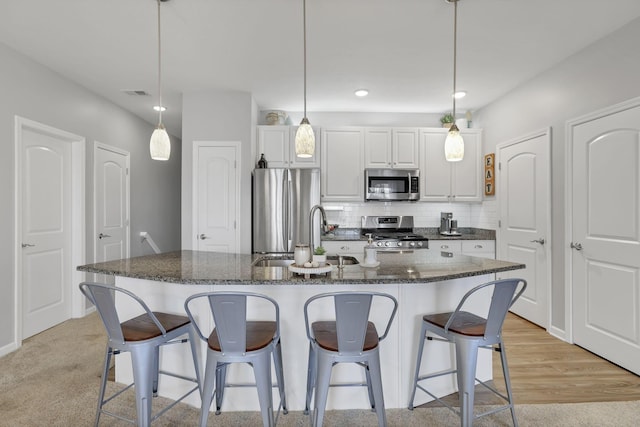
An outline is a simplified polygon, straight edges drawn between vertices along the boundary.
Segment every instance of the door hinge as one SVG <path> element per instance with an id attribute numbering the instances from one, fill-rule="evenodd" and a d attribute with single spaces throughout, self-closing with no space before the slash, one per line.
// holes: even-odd
<path id="1" fill-rule="evenodd" d="M 126 174 L 128 177 L 129 173 L 129 168 L 126 168 Z"/>
<path id="2" fill-rule="evenodd" d="M 234 225 L 233 223 L 234 229 L 234 231 L 237 227 L 237 225 L 235 219 L 234 221 Z"/>
<path id="3" fill-rule="evenodd" d="M 501 228 L 501 220 L 498 220 L 498 227 Z"/>
<path id="4" fill-rule="evenodd" d="M 234 169 L 237 169 L 237 160 L 234 160 Z"/>
<path id="5" fill-rule="evenodd" d="M 501 162 L 499 162 L 498 165 L 498 169 L 500 172 L 501 168 Z"/>

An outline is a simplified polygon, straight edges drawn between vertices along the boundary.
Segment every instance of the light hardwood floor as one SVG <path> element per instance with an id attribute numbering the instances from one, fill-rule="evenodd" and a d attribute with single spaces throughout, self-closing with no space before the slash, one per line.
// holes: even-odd
<path id="1" fill-rule="evenodd" d="M 573 403 L 640 400 L 640 377 L 577 346 L 569 344 L 554 337 L 538 326 L 509 312 L 503 328 L 503 337 L 505 344 L 515 404 Z M 494 351 L 493 360 L 494 384 L 499 390 L 504 391 L 504 384 L 499 354 Z M 495 404 L 500 402 L 493 395 L 481 386 L 476 386 L 476 404 Z M 457 404 L 457 393 L 446 398 L 450 404 Z M 439 406 L 436 402 L 427 405 Z"/>

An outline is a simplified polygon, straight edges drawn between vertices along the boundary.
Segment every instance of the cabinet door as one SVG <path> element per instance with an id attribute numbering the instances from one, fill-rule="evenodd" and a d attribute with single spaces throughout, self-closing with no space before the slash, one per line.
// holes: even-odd
<path id="1" fill-rule="evenodd" d="M 328 255 L 334 255 L 343 254 L 355 256 L 362 256 L 364 253 L 364 248 L 368 243 L 365 241 L 354 240 L 344 241 L 333 240 L 331 241 L 322 241 L 322 245 L 326 250 Z"/>
<path id="2" fill-rule="evenodd" d="M 413 169 L 419 167 L 419 135 L 417 129 L 394 129 L 392 136 L 392 167 L 397 168 L 402 168 Z"/>
<path id="3" fill-rule="evenodd" d="M 446 137 L 446 129 L 424 129 L 420 131 L 420 148 L 421 158 L 420 170 L 421 200 L 426 201 L 449 201 L 451 193 L 451 163 L 446 161 L 444 155 L 444 141 Z"/>
<path id="4" fill-rule="evenodd" d="M 319 128 L 312 127 L 315 137 L 315 151 L 313 156 L 309 158 L 301 158 L 296 156 L 295 151 L 295 136 L 299 126 L 291 126 L 290 128 L 289 163 L 289 167 L 296 168 L 320 168 L 320 155 L 319 153 L 321 144 L 320 141 L 320 133 Z"/>
<path id="5" fill-rule="evenodd" d="M 324 128 L 320 131 L 322 136 L 321 151 L 321 184 L 322 201 L 355 201 L 360 202 L 364 200 L 364 151 L 363 147 L 364 133 L 363 128 Z"/>
<path id="6" fill-rule="evenodd" d="M 364 136 L 365 164 L 365 168 L 388 168 L 392 167 L 392 149 L 391 130 L 387 128 L 366 128 Z"/>
<path id="7" fill-rule="evenodd" d="M 462 242 L 459 240 L 429 240 L 429 250 L 435 250 L 444 252 L 448 252 L 456 254 L 460 254 L 462 251 Z"/>
<path id="8" fill-rule="evenodd" d="M 482 201 L 482 190 L 483 176 L 481 156 L 482 151 L 481 140 L 481 133 L 478 131 L 461 131 L 464 140 L 465 152 L 463 160 L 452 164 L 452 201 L 460 201 L 465 202 L 478 201 Z"/>
<path id="9" fill-rule="evenodd" d="M 256 164 L 263 152 L 269 168 L 284 168 L 289 167 L 289 151 L 290 131 L 289 126 L 258 126 L 258 149 L 257 151 Z"/>

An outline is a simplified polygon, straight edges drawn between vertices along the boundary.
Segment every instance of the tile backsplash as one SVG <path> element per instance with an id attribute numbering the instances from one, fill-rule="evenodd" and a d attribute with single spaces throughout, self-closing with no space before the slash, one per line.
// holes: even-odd
<path id="1" fill-rule="evenodd" d="M 458 219 L 458 227 L 471 227 L 495 230 L 497 226 L 497 207 L 494 199 L 476 203 L 448 203 L 418 202 L 414 203 L 406 202 L 373 202 L 351 203 L 322 203 L 326 211 L 328 222 L 338 224 L 342 227 L 351 228 L 360 228 L 362 215 L 414 215 L 414 227 L 440 227 L 440 212 L 452 212 L 454 219 Z"/>

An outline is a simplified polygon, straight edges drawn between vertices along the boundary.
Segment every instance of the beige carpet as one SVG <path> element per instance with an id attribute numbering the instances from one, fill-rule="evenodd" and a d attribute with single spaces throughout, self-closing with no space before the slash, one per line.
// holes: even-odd
<path id="1" fill-rule="evenodd" d="M 83 319 L 71 320 L 27 340 L 19 350 L 0 359 L 0 426 L 14 427 L 51 426 L 89 426 L 93 424 L 105 339 L 104 332 L 96 314 Z M 599 427 L 606 426 L 619 427 L 640 425 L 640 401 L 627 402 L 537 405 L 517 405 L 517 413 L 520 426 L 588 426 Z M 404 409 L 391 409 L 387 411 L 389 426 L 459 426 L 459 419 L 446 408 L 430 408 L 411 411 Z M 368 411 L 328 411 L 325 426 L 377 426 L 376 415 Z M 198 410 L 189 406 L 180 404 L 155 422 L 153 426 L 196 426 L 198 422 Z M 226 413 L 216 416 L 212 413 L 209 419 L 209 426 L 261 426 L 259 413 L 247 413 Z M 511 426 L 511 421 L 508 411 L 480 419 L 474 426 Z M 300 412 L 292 412 L 287 415 L 280 415 L 278 426 L 306 426 L 310 421 Z M 132 391 L 111 406 L 112 410 L 136 416 Z M 100 426 L 122 426 L 131 425 L 103 415 Z M 161 408 L 168 401 L 160 398 L 153 404 Z M 110 382 L 110 388 L 118 386 Z"/>

